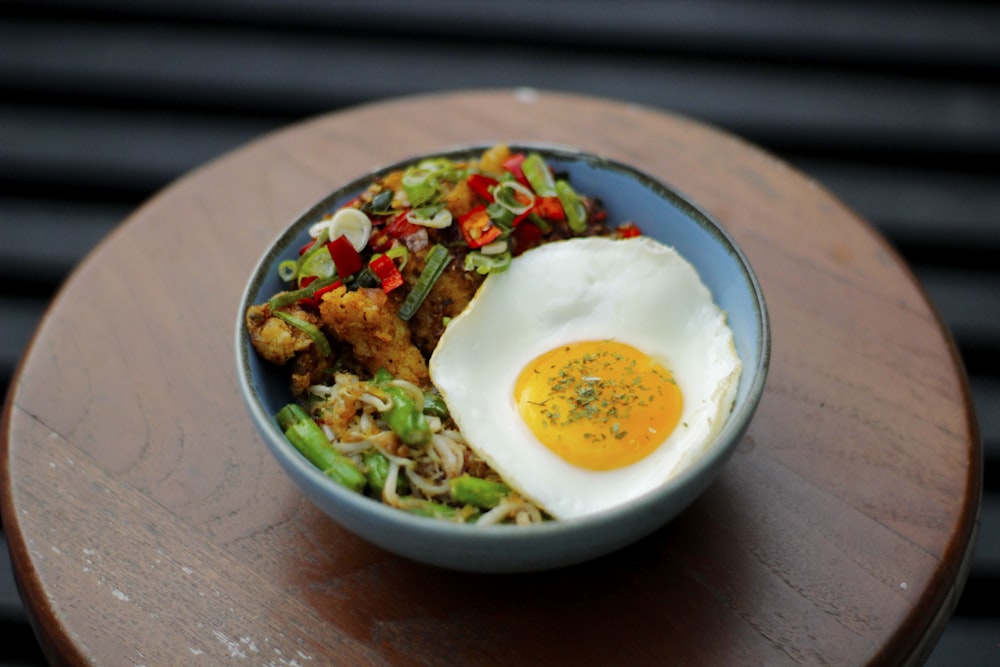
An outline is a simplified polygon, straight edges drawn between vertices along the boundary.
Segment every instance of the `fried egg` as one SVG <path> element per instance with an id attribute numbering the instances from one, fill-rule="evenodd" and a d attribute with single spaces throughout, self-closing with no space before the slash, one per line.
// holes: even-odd
<path id="1" fill-rule="evenodd" d="M 731 412 L 742 367 L 724 314 L 692 265 L 675 250 L 649 238 L 614 239 L 591 237 L 547 243 L 516 258 L 506 272 L 490 275 L 465 310 L 449 323 L 430 360 L 430 377 L 443 396 L 456 423 L 470 445 L 512 487 L 557 519 L 574 519 L 624 504 L 662 485 L 705 452 Z"/>

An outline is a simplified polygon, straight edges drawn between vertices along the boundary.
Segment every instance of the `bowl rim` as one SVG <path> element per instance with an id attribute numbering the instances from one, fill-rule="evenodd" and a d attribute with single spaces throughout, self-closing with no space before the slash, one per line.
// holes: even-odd
<path id="1" fill-rule="evenodd" d="M 319 489 L 325 489 L 352 511 L 370 514 L 394 530 L 417 530 L 429 536 L 510 545 L 590 530 L 594 527 L 623 520 L 637 513 L 657 514 L 657 506 L 679 490 L 691 489 L 692 483 L 711 469 L 720 467 L 731 455 L 749 424 L 762 396 L 768 373 L 771 353 L 771 331 L 769 313 L 762 287 L 746 255 L 725 227 L 682 191 L 639 169 L 613 158 L 558 143 L 523 141 L 482 141 L 452 145 L 387 163 L 331 190 L 318 201 L 307 208 L 273 238 L 255 264 L 241 294 L 235 329 L 235 345 L 238 379 L 243 400 L 267 446 L 283 466 L 290 468 L 297 486 L 299 476 L 309 480 Z M 594 167 L 609 169 L 631 175 L 682 210 L 687 217 L 711 234 L 737 262 L 752 295 L 757 335 L 751 347 L 756 351 L 756 362 L 748 374 L 746 365 L 741 380 L 749 375 L 752 379 L 743 400 L 735 404 L 727 420 L 706 451 L 662 484 L 629 502 L 578 518 L 554 520 L 524 526 L 505 524 L 483 526 L 452 522 L 411 514 L 337 485 L 296 451 L 264 408 L 260 393 L 255 386 L 250 361 L 252 347 L 247 339 L 244 319 L 247 308 L 252 305 L 265 271 L 274 266 L 274 257 L 286 250 L 309 222 L 339 199 L 346 199 L 368 185 L 372 180 L 390 172 L 432 157 L 470 157 L 500 143 L 505 143 L 513 151 L 536 151 L 547 157 L 565 161 L 583 161 Z M 703 488 L 693 488 L 686 504 L 700 493 Z M 709 475 L 700 486 L 707 486 L 716 475 Z"/>

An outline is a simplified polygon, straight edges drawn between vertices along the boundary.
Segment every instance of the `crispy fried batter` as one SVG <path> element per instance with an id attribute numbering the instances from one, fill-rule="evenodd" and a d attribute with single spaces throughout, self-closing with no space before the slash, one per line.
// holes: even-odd
<path id="1" fill-rule="evenodd" d="M 420 351 L 411 341 L 410 330 L 406 323 L 398 318 L 396 304 L 389 299 L 380 288 L 363 288 L 349 292 L 343 286 L 324 294 L 320 306 L 320 316 L 324 326 L 334 333 L 339 340 L 351 347 L 354 357 L 372 374 L 383 367 L 395 377 L 407 380 L 422 386 L 429 384 L 429 376 L 426 362 Z"/>

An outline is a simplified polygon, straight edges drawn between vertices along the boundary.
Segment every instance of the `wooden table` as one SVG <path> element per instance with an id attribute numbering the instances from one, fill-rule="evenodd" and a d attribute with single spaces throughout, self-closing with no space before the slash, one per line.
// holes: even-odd
<path id="1" fill-rule="evenodd" d="M 816 183 L 745 141 L 690 120 L 616 101 L 526 90 L 462 92 L 393 100 L 327 115 L 265 137 L 180 179 L 142 207 L 83 263 L 58 295 L 27 352 L 3 413 L 2 517 L 23 597 L 46 653 L 54 664 L 136 665 L 211 664 L 309 665 L 350 664 L 882 664 L 919 661 L 933 645 L 961 590 L 974 537 L 980 492 L 981 449 L 964 373 L 952 341 L 908 268 L 876 232 Z M 716 483 L 676 521 L 644 541 L 603 559 L 562 570 L 514 577 L 460 574 L 422 566 L 387 554 L 338 528 L 301 496 L 271 458 L 245 413 L 237 387 L 232 343 L 240 290 L 266 244 L 302 210 L 338 185 L 376 166 L 450 145 L 493 140 L 554 142 L 602 153 L 650 172 L 692 197 L 729 229 L 758 272 L 769 306 L 773 330 L 772 365 L 763 401 L 746 437 Z"/>

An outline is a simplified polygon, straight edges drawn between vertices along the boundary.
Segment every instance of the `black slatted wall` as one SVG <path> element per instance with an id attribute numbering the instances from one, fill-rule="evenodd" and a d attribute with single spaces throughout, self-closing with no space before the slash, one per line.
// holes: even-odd
<path id="1" fill-rule="evenodd" d="M 930 663 L 936 665 L 1000 665 L 1000 267 L 1000 49 L 1000 7 L 988 2 L 729 1 L 465 0 L 144 0 L 0 0 L 0 390 L 7 390 L 18 359 L 53 293 L 80 259 L 142 201 L 183 173 L 270 130 L 316 114 L 386 97 L 445 89 L 526 86 L 613 97 L 685 114 L 742 135 L 812 176 L 878 227 L 909 261 L 960 345 L 970 377 L 985 444 L 985 489 L 980 536 L 965 592 Z M 42 664 L 15 588 L 5 548 L 0 548 L 0 666 Z"/>

